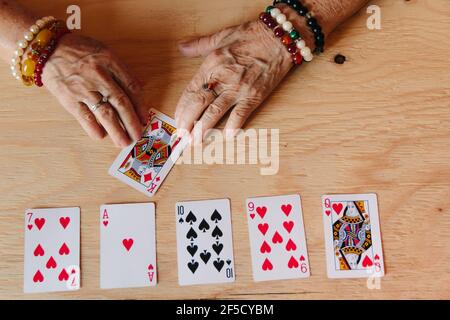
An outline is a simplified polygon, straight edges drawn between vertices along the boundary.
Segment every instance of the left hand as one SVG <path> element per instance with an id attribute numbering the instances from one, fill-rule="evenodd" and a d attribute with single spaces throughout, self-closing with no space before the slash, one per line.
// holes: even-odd
<path id="1" fill-rule="evenodd" d="M 201 126 L 202 135 L 193 135 L 196 143 L 207 135 L 207 130 L 213 128 L 228 111 L 232 109 L 225 127 L 226 137 L 234 136 L 243 125 L 252 112 L 258 107 L 286 75 L 293 65 L 291 57 L 279 39 L 274 36 L 272 30 L 268 29 L 261 21 L 254 21 L 238 26 L 225 29 L 215 34 L 180 44 L 179 46 L 181 53 L 188 57 L 207 56 L 199 70 L 185 90 L 177 105 L 175 117 L 178 128 L 190 131 L 194 128 L 194 121 L 199 121 L 196 125 Z M 214 90 L 218 96 L 202 87 L 208 83 L 216 84 Z"/>

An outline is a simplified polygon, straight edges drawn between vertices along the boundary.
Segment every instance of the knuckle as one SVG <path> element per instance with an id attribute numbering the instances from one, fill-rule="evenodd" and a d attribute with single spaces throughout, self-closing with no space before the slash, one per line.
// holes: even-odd
<path id="1" fill-rule="evenodd" d="M 249 111 L 245 108 L 237 108 L 234 110 L 234 114 L 236 118 L 241 119 L 246 119 L 248 116 L 249 115 Z"/>
<path id="2" fill-rule="evenodd" d="M 219 106 L 215 104 L 211 104 L 206 110 L 204 114 L 204 117 L 208 120 L 216 119 L 222 115 L 222 108 Z"/>

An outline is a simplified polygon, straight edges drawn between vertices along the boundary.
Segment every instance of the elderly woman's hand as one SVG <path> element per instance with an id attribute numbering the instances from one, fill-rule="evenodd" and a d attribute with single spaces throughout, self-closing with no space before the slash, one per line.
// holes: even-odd
<path id="1" fill-rule="evenodd" d="M 140 138 L 148 110 L 142 102 L 140 96 L 140 83 L 128 72 L 126 68 L 114 54 L 103 45 L 95 40 L 74 34 L 68 34 L 62 38 L 56 50 L 47 63 L 43 73 L 43 82 L 49 90 L 59 101 L 78 121 L 92 139 L 101 139 L 108 133 L 117 146 L 123 147 Z M 108 103 L 101 104 L 94 112 L 89 108 L 100 102 L 103 96 L 108 98 Z"/>
<path id="2" fill-rule="evenodd" d="M 286 75 L 293 65 L 291 57 L 279 39 L 275 38 L 272 31 L 265 26 L 261 21 L 256 21 L 229 28 L 210 36 L 179 44 L 180 50 L 187 57 L 206 56 L 205 60 L 191 82 L 185 90 L 177 106 L 175 118 L 178 127 L 190 131 L 194 126 L 194 122 L 198 120 L 196 126 L 203 131 L 201 135 L 194 135 L 194 139 L 197 143 L 207 134 L 207 130 L 214 127 L 227 111 L 232 110 L 225 126 L 227 136 L 234 135 L 243 125 L 249 116 L 263 101 Z M 202 87 L 209 82 L 215 85 L 214 92 L 206 90 Z"/>

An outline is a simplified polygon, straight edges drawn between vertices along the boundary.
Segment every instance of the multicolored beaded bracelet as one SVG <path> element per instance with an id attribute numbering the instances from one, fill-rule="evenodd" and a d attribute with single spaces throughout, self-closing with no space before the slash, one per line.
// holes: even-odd
<path id="1" fill-rule="evenodd" d="M 315 47 L 315 52 L 320 53 L 324 52 L 325 41 L 325 37 L 322 31 L 322 29 L 317 20 L 314 16 L 313 12 L 310 12 L 307 7 L 302 4 L 299 0 L 274 0 L 273 5 L 275 6 L 276 4 L 283 3 L 290 6 L 293 9 L 301 16 L 306 18 L 306 23 L 314 35 L 315 44 L 316 48 Z"/>
<path id="2" fill-rule="evenodd" d="M 36 86 L 41 87 L 43 86 L 42 78 L 42 74 L 45 66 L 47 62 L 54 52 L 59 41 L 62 37 L 70 32 L 62 21 L 58 21 L 54 26 L 54 30 L 53 37 L 40 53 L 40 54 L 35 67 L 33 79 Z"/>
<path id="3" fill-rule="evenodd" d="M 18 47 L 14 52 L 14 56 L 11 61 L 11 69 L 13 77 L 18 80 L 22 80 L 22 66 L 21 61 L 24 54 L 29 45 L 39 34 L 42 29 L 43 29 L 55 20 L 55 17 L 50 16 L 37 20 L 29 29 L 29 30 L 24 33 L 24 38 L 17 43 Z"/>
<path id="4" fill-rule="evenodd" d="M 264 22 L 271 30 L 272 28 L 276 37 L 281 38 L 281 42 L 285 45 L 288 51 L 292 56 L 294 64 L 299 65 L 301 64 L 303 60 L 309 62 L 313 60 L 313 56 L 310 49 L 306 45 L 305 41 L 301 37 L 298 31 L 294 28 L 292 23 L 288 21 L 285 15 L 277 8 L 270 6 L 266 8 L 266 12 L 260 13 L 260 20 Z"/>

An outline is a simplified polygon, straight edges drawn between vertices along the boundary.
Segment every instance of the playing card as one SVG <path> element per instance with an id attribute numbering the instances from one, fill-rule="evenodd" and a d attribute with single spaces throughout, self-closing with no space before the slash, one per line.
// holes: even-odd
<path id="1" fill-rule="evenodd" d="M 155 238 L 155 207 L 153 203 L 142 203 L 138 204 L 127 204 L 103 205 L 100 209 L 100 227 L 101 231 L 100 254 L 100 287 L 103 289 L 155 286 L 157 282 Z"/>
<path id="2" fill-rule="evenodd" d="M 235 278 L 232 239 L 230 204 L 229 199 L 221 199 L 217 200 L 213 200 L 182 202 L 176 203 L 177 243 L 178 269 L 179 285 L 205 284 L 233 282 Z"/>
<path id="3" fill-rule="evenodd" d="M 166 177 L 181 154 L 187 142 L 187 135 L 183 138 L 178 137 L 174 120 L 152 108 L 149 114 L 149 121 L 140 140 L 122 151 L 109 169 L 109 174 L 151 197 L 155 194 Z"/>
<path id="4" fill-rule="evenodd" d="M 322 196 L 324 229 L 327 258 L 327 269 L 329 278 L 346 278 L 369 277 L 373 276 L 378 277 L 384 276 L 384 266 L 378 212 L 377 198 L 375 194 L 354 194 L 350 195 L 326 195 Z"/>
<path id="5" fill-rule="evenodd" d="M 282 196 L 248 198 L 246 204 L 252 257 L 253 275 L 255 281 L 278 280 L 283 279 L 304 278 L 310 276 L 310 272 L 306 241 L 302 215 L 301 200 L 299 195 L 284 195 Z"/>
<path id="6" fill-rule="evenodd" d="M 24 293 L 66 291 L 79 289 L 80 285 L 79 243 L 80 239 L 80 208 L 55 208 L 53 209 L 28 209 L 25 213 L 25 243 L 24 266 Z"/>

